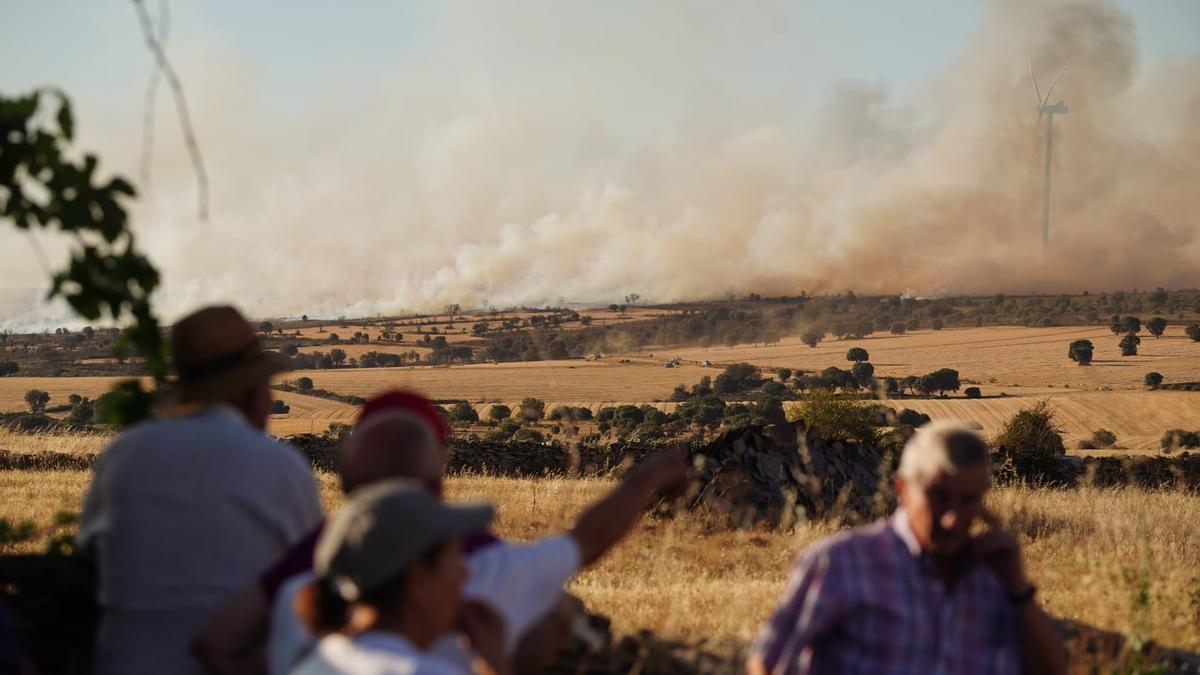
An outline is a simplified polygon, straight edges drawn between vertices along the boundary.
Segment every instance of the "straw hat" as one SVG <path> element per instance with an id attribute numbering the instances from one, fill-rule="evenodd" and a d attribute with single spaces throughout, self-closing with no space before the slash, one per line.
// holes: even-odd
<path id="1" fill-rule="evenodd" d="M 290 360 L 274 352 L 264 352 L 254 329 L 237 310 L 230 306 L 214 306 L 201 309 L 183 318 L 171 330 L 173 361 L 178 378 L 178 387 L 181 400 L 196 401 L 217 400 L 246 391 L 274 375 L 291 369 Z"/>

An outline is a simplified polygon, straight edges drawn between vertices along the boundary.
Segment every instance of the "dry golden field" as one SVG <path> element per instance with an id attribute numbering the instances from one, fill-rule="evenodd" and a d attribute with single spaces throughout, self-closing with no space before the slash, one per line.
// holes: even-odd
<path id="1" fill-rule="evenodd" d="M 1062 491 L 1003 488 L 991 494 L 991 505 L 1022 539 L 1029 567 L 1047 608 L 1056 615 L 1124 633 L 1142 632 L 1166 644 L 1200 651 L 1200 520 L 1200 496 L 1180 493 L 1149 493 L 1131 489 Z M 619 633 L 649 627 L 665 637 L 685 639 L 728 639 L 742 643 L 751 639 L 770 611 L 784 584 L 790 564 L 800 549 L 833 530 L 825 523 L 792 532 L 716 530 L 702 514 L 690 514 L 671 520 L 644 517 L 630 538 L 575 581 L 571 588 L 594 610 L 612 617 Z M 568 528 L 578 512 L 613 486 L 611 481 L 559 479 L 523 480 L 460 476 L 447 482 L 450 500 L 490 500 L 498 505 L 497 533 L 521 541 Z M 86 472 L 0 472 L 0 516 L 14 522 L 33 520 L 42 536 L 9 550 L 37 550 L 52 536 L 70 533 L 70 526 L 55 525 L 55 513 L 77 511 L 89 476 Z M 318 474 L 327 509 L 335 509 L 342 499 L 334 476 Z M 1148 601 L 1143 605 L 1136 601 L 1140 584 L 1148 584 Z"/>
<path id="2" fill-rule="evenodd" d="M 358 358 L 365 354 L 370 352 L 404 354 L 415 351 L 423 356 L 431 352 L 431 348 L 422 346 L 418 343 L 413 344 L 388 342 L 384 343 L 376 343 L 372 342 L 364 344 L 349 344 L 341 343 L 299 347 L 298 352 L 303 353 L 326 353 L 335 348 L 343 350 L 349 358 Z"/>
<path id="3" fill-rule="evenodd" d="M 1136 452 L 1156 452 L 1161 434 L 1170 428 L 1200 429 L 1200 392 L 1146 391 L 1141 381 L 1147 371 L 1159 371 L 1169 382 L 1200 381 L 1200 344 L 1184 338 L 1181 328 L 1173 325 L 1161 339 L 1145 336 L 1137 357 L 1119 357 L 1116 338 L 1104 327 L 1037 328 L 1001 327 L 924 330 L 901 336 L 880 333 L 858 340 L 828 340 L 811 349 L 792 336 L 775 345 L 646 350 L 639 353 L 606 355 L 599 361 L 575 360 L 457 366 L 301 371 L 280 379 L 309 376 L 318 388 L 366 397 L 390 387 L 414 388 L 436 399 L 464 399 L 472 402 L 482 416 L 492 402 L 512 406 L 528 396 L 543 399 L 550 409 L 558 405 L 588 406 L 594 410 L 606 405 L 665 401 L 675 384 L 693 385 L 704 375 L 717 376 L 722 365 L 745 361 L 769 368 L 820 370 L 828 366 L 849 367 L 844 354 L 853 345 L 867 349 L 879 375 L 921 374 L 943 367 L 957 368 L 964 383 L 979 386 L 985 398 L 908 399 L 892 403 L 942 417 L 953 417 L 976 423 L 989 434 L 1014 412 L 1041 399 L 1049 399 L 1070 445 L 1102 427 L 1117 433 L 1119 445 Z M 119 378 L 50 378 L 0 377 L 0 412 L 25 409 L 24 392 L 36 388 L 50 392 L 52 405 L 63 403 L 71 392 L 95 398 Z M 287 415 L 272 417 L 271 432 L 281 435 L 322 430 L 332 422 L 347 422 L 354 416 L 352 407 L 335 401 L 276 392 L 292 409 Z M 1079 368 L 1065 356 L 1068 342 L 1084 337 L 1096 345 L 1094 365 Z M 623 316 L 606 311 L 586 313 L 613 321 L 636 320 L 652 315 L 648 308 L 638 308 Z M 373 350 L 409 350 L 407 346 L 387 344 L 338 345 L 352 355 Z M 672 355 L 683 358 L 683 366 L 667 369 L 663 364 Z M 308 348 L 327 351 L 328 346 Z"/>
<path id="4" fill-rule="evenodd" d="M 706 359 L 719 363 L 747 362 L 766 367 L 819 370 L 829 366 L 850 367 L 844 356 L 850 347 L 858 346 L 868 350 L 877 375 L 920 375 L 942 367 L 955 368 L 963 379 L 978 383 L 986 396 L 1004 391 L 1014 394 L 1018 387 L 1040 391 L 1051 387 L 1098 390 L 1102 385 L 1115 389 L 1141 390 L 1143 374 L 1153 370 L 1164 374 L 1167 382 L 1200 381 L 1200 344 L 1185 337 L 1181 326 L 1170 326 L 1162 338 L 1143 336 L 1138 356 L 1121 358 L 1117 338 L 1106 328 L 1096 326 L 1040 328 L 997 326 L 993 327 L 914 331 L 901 337 L 879 332 L 862 339 L 827 339 L 811 349 L 796 337 L 788 337 L 773 345 L 670 349 L 661 353 L 697 363 Z M 1075 339 L 1090 339 L 1095 346 L 1093 365 L 1081 368 L 1067 358 L 1068 344 Z"/>
<path id="5" fill-rule="evenodd" d="M 316 386 L 340 393 L 367 396 L 390 387 L 414 388 L 435 399 L 464 399 L 477 403 L 514 401 L 533 396 L 546 401 L 587 403 L 591 404 L 665 400 L 675 385 L 682 382 L 695 383 L 704 375 L 714 376 L 720 371 L 696 366 L 687 366 L 670 369 L 644 362 L 621 364 L 618 357 L 606 357 L 600 361 L 574 360 L 475 364 L 463 366 L 325 370 L 304 372 Z"/>

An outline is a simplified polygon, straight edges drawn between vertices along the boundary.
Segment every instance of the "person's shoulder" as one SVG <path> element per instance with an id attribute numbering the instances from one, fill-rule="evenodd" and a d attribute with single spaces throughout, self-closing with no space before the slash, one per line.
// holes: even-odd
<path id="1" fill-rule="evenodd" d="M 886 518 L 875 522 L 828 536 L 816 542 L 805 549 L 801 555 L 801 561 L 826 560 L 833 564 L 865 558 L 873 558 L 887 553 L 893 544 L 890 524 Z"/>

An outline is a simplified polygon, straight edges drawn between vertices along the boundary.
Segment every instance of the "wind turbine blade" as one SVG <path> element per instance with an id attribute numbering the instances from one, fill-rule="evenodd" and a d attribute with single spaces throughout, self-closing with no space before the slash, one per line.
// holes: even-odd
<path id="1" fill-rule="evenodd" d="M 1078 56 L 1077 52 L 1065 63 L 1055 77 L 1046 93 L 1045 100 L 1048 102 L 1052 91 L 1062 75 Z"/>
<path id="2" fill-rule="evenodd" d="M 1029 70 L 1035 91 L 1035 95 L 1037 98 L 1039 109 L 1044 102 L 1039 89 L 1031 58 L 1027 53 L 1027 58 L 1029 66 Z M 1040 114 L 1039 119 L 1040 121 Z"/>

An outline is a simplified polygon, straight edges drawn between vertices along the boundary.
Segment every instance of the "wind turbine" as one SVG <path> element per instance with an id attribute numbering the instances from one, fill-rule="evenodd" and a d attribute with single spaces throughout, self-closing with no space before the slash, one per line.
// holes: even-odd
<path id="1" fill-rule="evenodd" d="M 1046 131 L 1043 210 L 1042 215 L 1042 240 L 1044 253 L 1048 248 L 1049 241 L 1050 206 L 1051 192 L 1051 166 L 1053 131 L 1053 120 L 1055 114 L 1066 114 L 1069 110 L 1062 100 L 1052 105 L 1048 104 L 1050 96 L 1055 86 L 1063 74 L 1076 58 L 1077 54 L 1072 56 L 1060 69 L 1044 95 L 1041 92 L 1036 79 L 1031 58 L 1028 58 L 1030 73 L 1038 103 L 1038 121 L 1039 125 L 1044 114 L 1047 120 Z"/>

